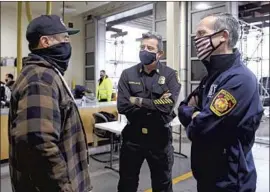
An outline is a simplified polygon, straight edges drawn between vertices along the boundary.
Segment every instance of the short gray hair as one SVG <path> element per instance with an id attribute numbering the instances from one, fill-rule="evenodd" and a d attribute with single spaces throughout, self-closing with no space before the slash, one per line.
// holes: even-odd
<path id="1" fill-rule="evenodd" d="M 203 17 L 203 19 L 210 16 L 215 17 L 216 19 L 214 26 L 214 31 L 218 32 L 219 31 L 224 29 L 229 31 L 229 38 L 228 45 L 230 48 L 234 48 L 238 41 L 239 37 L 239 30 L 240 28 L 238 20 L 231 14 L 227 13 L 219 13 L 215 14 L 210 14 Z"/>
<path id="2" fill-rule="evenodd" d="M 147 39 L 156 39 L 158 42 L 158 51 L 163 51 L 163 47 L 162 36 L 157 33 L 152 31 L 153 32 L 148 31 L 150 32 L 144 33 L 142 35 L 142 40 Z"/>

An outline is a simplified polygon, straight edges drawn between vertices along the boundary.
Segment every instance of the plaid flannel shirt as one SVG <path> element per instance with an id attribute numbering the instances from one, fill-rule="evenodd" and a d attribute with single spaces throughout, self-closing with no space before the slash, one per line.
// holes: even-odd
<path id="1" fill-rule="evenodd" d="M 88 149 L 83 125 L 76 105 L 64 86 L 62 81 L 52 65 L 37 56 L 30 56 L 24 62 L 24 66 L 13 88 L 9 116 L 9 155 L 11 180 L 13 191 L 20 192 L 87 192 L 91 190 L 91 186 L 88 165 Z"/>

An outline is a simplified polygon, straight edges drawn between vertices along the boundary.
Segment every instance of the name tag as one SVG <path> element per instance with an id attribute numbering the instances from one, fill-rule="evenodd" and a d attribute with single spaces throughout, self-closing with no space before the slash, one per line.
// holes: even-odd
<path id="1" fill-rule="evenodd" d="M 210 88 L 207 96 L 208 98 L 212 98 L 216 91 L 217 85 L 216 84 L 212 84 Z"/>
<path id="2" fill-rule="evenodd" d="M 134 85 L 140 85 L 142 83 L 138 82 L 130 81 L 127 83 Z"/>

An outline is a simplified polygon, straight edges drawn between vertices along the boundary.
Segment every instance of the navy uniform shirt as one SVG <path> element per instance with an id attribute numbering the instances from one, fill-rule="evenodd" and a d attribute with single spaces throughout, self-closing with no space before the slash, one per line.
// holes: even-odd
<path id="1" fill-rule="evenodd" d="M 132 126 L 137 128 L 130 131 L 130 132 L 135 131 L 134 136 L 135 134 L 140 135 L 140 131 L 141 127 L 145 127 L 149 128 L 149 134 L 151 134 L 151 127 L 158 133 L 158 126 L 163 127 L 167 124 L 171 122 L 175 116 L 173 110 L 179 94 L 181 86 L 177 72 L 169 67 L 159 63 L 158 62 L 156 70 L 151 72 L 150 74 L 146 74 L 143 70 L 143 65 L 139 64 L 127 69 L 122 72 L 121 77 L 118 84 L 118 92 L 117 107 L 120 114 L 125 114 L 129 122 Z M 139 107 L 133 104 L 129 100 L 131 96 L 135 97 L 139 97 L 143 98 L 142 103 L 142 107 Z M 171 97 L 164 99 L 160 99 L 162 95 L 167 92 L 171 93 Z M 137 133 L 135 130 L 139 130 Z"/>
<path id="2" fill-rule="evenodd" d="M 263 113 L 263 109 L 259 94 L 257 80 L 254 74 L 242 63 L 240 54 L 236 49 L 233 54 L 211 56 L 210 63 L 205 64 L 208 71 L 208 76 L 204 78 L 200 85 L 195 91 L 199 96 L 199 105 L 195 108 L 188 105 L 188 99 L 180 103 L 179 110 L 179 118 L 182 124 L 185 126 L 188 137 L 192 142 L 192 149 L 191 154 L 192 168 L 194 175 L 197 179 L 207 179 L 216 184 L 217 188 L 222 188 L 228 185 L 232 185 L 232 191 L 238 191 L 236 187 L 244 186 L 250 189 L 254 189 L 256 182 L 256 172 L 252 155 L 251 149 L 254 143 L 255 133 L 259 126 Z M 190 118 L 196 109 L 201 112 L 194 119 Z"/>

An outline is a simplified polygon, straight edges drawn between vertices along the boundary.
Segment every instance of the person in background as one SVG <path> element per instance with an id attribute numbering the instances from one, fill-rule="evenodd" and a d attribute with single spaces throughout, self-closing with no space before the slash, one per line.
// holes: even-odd
<path id="1" fill-rule="evenodd" d="M 118 90 L 117 107 L 120 114 L 124 114 L 129 121 L 122 132 L 123 142 L 121 146 L 120 159 L 120 178 L 118 186 L 118 192 L 136 192 L 138 187 L 139 175 L 142 164 L 146 158 L 150 169 L 153 192 L 172 192 L 172 168 L 174 161 L 174 150 L 172 144 L 172 129 L 170 123 L 176 116 L 173 110 L 181 88 L 178 72 L 167 66 L 160 63 L 159 60 L 163 54 L 163 45 L 161 36 L 154 32 L 149 32 L 142 35 L 141 49 L 139 55 L 141 63 L 127 69 L 122 72 L 118 85 Z"/>
<path id="2" fill-rule="evenodd" d="M 106 74 L 105 70 L 101 70 L 100 73 L 100 78 L 98 82 L 97 98 L 99 102 L 106 102 L 111 101 L 112 97 L 113 85 L 111 80 Z"/>
<path id="3" fill-rule="evenodd" d="M 14 80 L 14 76 L 12 74 L 8 73 L 8 75 L 7 73 L 5 79 L 6 85 L 11 85 L 12 86 L 13 85 L 15 81 Z"/>
<path id="4" fill-rule="evenodd" d="M 9 73 L 10 74 L 6 74 L 5 83 L 6 81 L 5 86 L 5 90 L 6 100 L 6 104 L 8 107 L 9 103 L 11 96 L 12 88 L 15 82 L 14 80 L 14 76 L 13 75 Z"/>
<path id="5" fill-rule="evenodd" d="M 92 190 L 88 168 L 89 166 L 89 160 L 88 147 L 85 132 L 80 115 L 72 94 L 63 76 L 68 67 L 72 49 L 70 42 L 69 36 L 78 33 L 78 30 L 67 29 L 61 18 L 56 15 L 41 15 L 30 22 L 27 28 L 26 37 L 29 43 L 30 54 L 23 62 L 23 68 L 16 81 L 13 87 L 10 103 L 8 130 L 9 140 L 9 161 L 11 181 L 13 192 L 88 192 Z"/>
<path id="6" fill-rule="evenodd" d="M 0 106 L 1 108 L 5 107 L 6 102 L 5 87 L 5 83 L 1 81 L 0 82 L 0 102 L 1 102 Z"/>
<path id="7" fill-rule="evenodd" d="M 186 129 L 187 135 L 192 142 L 191 153 L 191 165 L 194 177 L 197 181 L 198 192 L 256 192 L 256 186 L 257 176 L 252 153 L 252 148 L 254 143 L 256 130 L 258 129 L 264 111 L 262 105 L 259 94 L 259 86 L 255 76 L 243 63 L 241 59 L 241 55 L 235 47 L 239 37 L 239 23 L 231 14 L 225 13 L 209 15 L 201 20 L 197 27 L 194 41 L 198 57 L 206 67 L 208 74 L 203 79 L 197 89 L 190 94 L 185 100 L 180 103 L 179 110 L 179 119 Z"/>
<path id="8" fill-rule="evenodd" d="M 91 91 L 89 90 L 84 86 L 80 85 L 76 85 L 73 91 L 74 98 L 77 99 L 82 99 L 83 96 L 85 96 L 85 93 Z"/>

